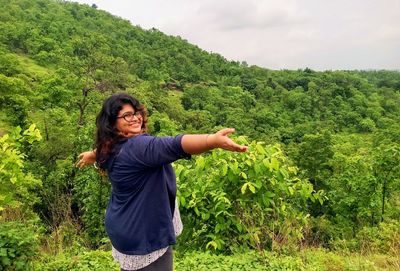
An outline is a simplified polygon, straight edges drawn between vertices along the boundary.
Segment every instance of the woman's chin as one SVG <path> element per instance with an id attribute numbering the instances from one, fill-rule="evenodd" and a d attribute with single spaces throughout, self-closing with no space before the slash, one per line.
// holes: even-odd
<path id="1" fill-rule="evenodd" d="M 130 135 L 131 134 L 134 136 L 141 134 L 141 129 L 140 128 L 138 129 L 133 129 L 130 131 Z"/>

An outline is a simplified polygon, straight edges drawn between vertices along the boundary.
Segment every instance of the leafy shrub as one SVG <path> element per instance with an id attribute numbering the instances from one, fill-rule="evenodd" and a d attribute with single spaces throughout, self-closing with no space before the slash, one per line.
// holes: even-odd
<path id="1" fill-rule="evenodd" d="M 288 255 L 271 252 L 266 252 L 260 253 L 253 250 L 232 254 L 234 255 L 214 255 L 207 252 L 191 252 L 180 255 L 179 254 L 175 258 L 175 269 L 178 271 L 194 270 L 199 271 L 206 271 L 210 270 L 227 271 L 265 270 L 274 271 L 310 271 L 333 270 L 344 270 L 342 269 L 333 269 L 327 268 L 327 262 L 324 261 L 324 256 L 328 254 L 323 251 L 318 252 L 308 251 L 303 254 L 299 253 Z M 332 253 L 331 258 L 336 257 L 335 263 L 342 260 L 340 256 Z"/>
<path id="2" fill-rule="evenodd" d="M 336 229 L 332 224 L 330 220 L 328 220 L 325 216 L 321 216 L 319 217 L 312 217 L 309 225 L 308 230 L 305 235 L 306 243 L 307 245 L 314 246 L 321 246 L 319 245 L 325 246 L 331 242 L 337 232 L 335 231 Z"/>
<path id="3" fill-rule="evenodd" d="M 185 227 L 181 239 L 186 247 L 209 249 L 220 251 L 233 250 L 236 246 L 250 247 L 260 249 L 267 248 L 271 249 L 277 246 L 294 244 L 303 238 L 303 229 L 309 219 L 304 206 L 307 200 L 323 202 L 324 197 L 322 192 L 315 193 L 310 183 L 297 177 L 297 170 L 290 162 L 278 146 L 266 146 L 262 143 L 253 141 L 250 145 L 249 153 L 230 153 L 219 149 L 215 150 L 209 155 L 197 156 L 194 165 L 182 163 L 176 166 L 176 172 L 179 184 L 178 196 Z M 249 145 L 244 138 L 239 138 L 238 142 Z"/>
<path id="4" fill-rule="evenodd" d="M 105 211 L 109 200 L 109 196 L 111 192 L 111 186 L 107 177 L 102 177 L 93 169 L 85 169 L 83 173 L 78 173 L 77 177 L 75 178 L 74 197 L 82 213 L 82 218 L 84 225 L 84 229 L 87 239 L 93 246 L 97 247 L 101 245 L 103 239 L 107 237 L 105 230 L 104 223 Z"/>
<path id="5" fill-rule="evenodd" d="M 376 128 L 375 122 L 371 119 L 370 118 L 366 118 L 361 120 L 358 126 L 358 130 L 361 132 L 373 132 Z"/>
<path id="6" fill-rule="evenodd" d="M 394 221 L 383 222 L 376 226 L 372 227 L 363 227 L 357 234 L 354 238 L 344 239 L 337 238 L 338 234 L 335 235 L 337 239 L 331 240 L 330 244 L 332 249 L 337 251 L 356 252 L 360 252 L 364 254 L 373 253 L 383 253 L 396 256 L 399 256 L 400 246 L 400 221 Z"/>
<path id="7" fill-rule="evenodd" d="M 304 270 L 327 271 L 342 271 L 346 270 L 356 271 L 377 270 L 376 267 L 377 267 L 371 257 L 363 256 L 356 254 L 340 254 L 329 251 L 322 249 L 314 249 L 312 250 L 306 250 L 301 252 L 297 257 L 301 257 L 302 260 L 305 266 Z M 387 257 L 384 261 L 388 261 Z"/>
<path id="8" fill-rule="evenodd" d="M 28 129 L 24 131 L 19 127 L 14 128 L 11 133 L 5 135 L 0 138 L 0 184 L 1 188 L 0 205 L 0 218 L 1 216 L 1 211 L 7 207 L 8 208 L 31 207 L 37 199 L 35 195 L 29 192 L 30 190 L 41 185 L 41 181 L 37 179 L 30 173 L 26 173 L 24 170 L 24 160 L 26 156 L 22 151 L 24 145 L 29 145 L 36 141 L 41 140 L 40 132 L 33 123 Z"/>
<path id="9" fill-rule="evenodd" d="M 260 270 L 266 270 L 266 263 L 262 261 L 260 255 L 253 251 L 254 252 L 249 252 L 230 256 L 214 255 L 210 254 L 210 253 L 192 252 L 186 254 L 181 257 L 176 257 L 174 265 L 177 271 L 196 270 L 200 271 L 211 270 L 241 271 Z"/>
<path id="10" fill-rule="evenodd" d="M 331 240 L 329 244 L 329 246 L 332 250 L 346 252 L 354 252 L 359 251 L 359 243 L 354 238 L 352 239 L 342 239 L 336 238 L 338 239 Z"/>
<path id="11" fill-rule="evenodd" d="M 46 252 L 52 255 L 56 255 L 60 253 L 78 253 L 85 249 L 86 241 L 80 232 L 80 226 L 75 222 L 70 220 L 66 220 L 56 227 L 51 229 L 51 234 L 46 235 L 46 237 L 41 240 L 41 247 L 43 252 Z"/>
<path id="12" fill-rule="evenodd" d="M 364 227 L 357 235 L 356 240 L 359 246 L 359 249 L 363 252 L 372 252 L 389 253 L 394 255 L 398 255 L 400 250 L 400 221 L 392 221 L 388 222 L 383 222 L 378 225 L 378 227 Z"/>
<path id="13" fill-rule="evenodd" d="M 34 257 L 37 253 L 38 244 L 37 243 L 37 237 L 33 230 L 28 227 L 24 224 L 20 222 L 15 221 L 13 222 L 6 222 L 0 223 L 0 270 L 32 270 L 31 262 Z"/>

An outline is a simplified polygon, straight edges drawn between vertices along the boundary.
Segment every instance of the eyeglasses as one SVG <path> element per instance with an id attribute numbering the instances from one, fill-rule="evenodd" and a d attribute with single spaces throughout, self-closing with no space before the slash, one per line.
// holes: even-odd
<path id="1" fill-rule="evenodd" d="M 139 111 L 135 111 L 137 112 L 132 113 L 134 112 L 129 112 L 125 114 L 122 116 L 116 117 L 119 118 L 124 118 L 125 121 L 130 122 L 134 120 L 134 116 L 135 117 L 139 118 L 142 117 L 141 112 Z"/>

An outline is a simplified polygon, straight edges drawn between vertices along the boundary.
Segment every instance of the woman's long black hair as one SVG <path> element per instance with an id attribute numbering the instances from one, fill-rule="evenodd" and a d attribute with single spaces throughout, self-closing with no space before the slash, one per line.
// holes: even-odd
<path id="1" fill-rule="evenodd" d="M 124 93 L 116 93 L 105 100 L 101 110 L 97 116 L 96 121 L 97 130 L 96 135 L 96 160 L 97 164 L 101 169 L 105 170 L 104 165 L 108 158 L 113 153 L 115 145 L 120 141 L 127 139 L 120 135 L 116 127 L 116 122 L 119 112 L 123 107 L 124 105 L 129 104 L 133 107 L 135 111 L 140 111 L 143 120 L 142 125 L 142 132 L 147 132 L 147 113 L 146 109 L 139 101 L 128 94 Z"/>

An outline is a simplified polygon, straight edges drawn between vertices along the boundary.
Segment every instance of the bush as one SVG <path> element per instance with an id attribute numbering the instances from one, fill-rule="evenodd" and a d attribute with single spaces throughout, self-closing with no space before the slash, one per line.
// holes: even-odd
<path id="1" fill-rule="evenodd" d="M 84 231 L 87 239 L 93 247 L 98 247 L 103 244 L 103 239 L 108 237 L 107 236 L 104 225 L 104 215 L 109 200 L 109 196 L 111 192 L 111 187 L 110 183 L 106 177 L 102 177 L 93 169 L 86 169 L 79 173 L 75 179 L 74 195 L 74 199 L 82 213 L 81 217 L 84 224 Z"/>
<path id="2" fill-rule="evenodd" d="M 178 271 L 195 270 L 199 271 L 214 270 L 239 271 L 266 270 L 266 265 L 262 261 L 260 255 L 254 252 L 249 252 L 238 255 L 228 256 L 216 255 L 212 255 L 208 253 L 191 252 L 186 254 L 181 258 L 179 256 L 175 258 L 175 269 Z"/>
<path id="3" fill-rule="evenodd" d="M 398 254 L 400 250 L 400 221 L 391 221 L 389 222 L 384 222 L 380 223 L 378 227 L 364 227 L 357 235 L 356 240 L 359 245 L 360 252 L 373 252 L 388 253 L 394 255 Z"/>
<path id="4" fill-rule="evenodd" d="M 365 118 L 367 119 L 363 119 L 359 122 L 358 129 L 361 132 L 373 132 L 376 128 L 375 122 L 371 119 L 369 118 Z"/>
<path id="5" fill-rule="evenodd" d="M 220 150 L 215 150 L 209 155 L 196 156 L 194 164 L 183 165 L 184 161 L 176 166 L 176 173 L 179 187 L 178 198 L 185 227 L 181 237 L 180 243 L 184 243 L 187 248 L 194 249 L 212 249 L 220 252 L 227 251 L 232 251 L 237 247 L 273 250 L 283 245 L 292 247 L 303 239 L 303 230 L 307 224 L 309 216 L 304 207 L 308 200 L 323 202 L 324 197 L 322 192 L 315 193 L 312 184 L 297 177 L 297 169 L 293 167 L 279 146 L 266 146 L 261 142 L 253 142 L 249 143 L 243 138 L 238 138 L 237 141 L 250 147 L 249 152 L 245 154 L 239 153 L 231 153 Z"/>
<path id="6" fill-rule="evenodd" d="M 21 222 L 13 221 L 15 222 L 4 222 L 0 224 L 0 270 L 32 270 L 31 261 L 36 256 L 37 252 L 38 245 L 37 241 L 37 237 L 34 231 Z"/>
<path id="7" fill-rule="evenodd" d="M 41 186 L 41 181 L 37 179 L 30 173 L 26 173 L 24 169 L 24 160 L 26 156 L 22 151 L 24 145 L 29 145 L 36 141 L 41 140 L 40 132 L 36 127 L 34 123 L 28 129 L 24 131 L 19 127 L 14 128 L 11 133 L 5 135 L 0 138 L 0 184 L 1 188 L 0 205 L 0 218 L 2 215 L 2 211 L 6 208 L 16 208 L 29 209 L 37 199 L 35 195 L 31 193 L 31 189 Z"/>
<path id="8" fill-rule="evenodd" d="M 175 258 L 175 269 L 178 271 L 187 271 L 191 270 L 202 271 L 214 270 L 223 271 L 248 271 L 252 270 L 287 271 L 307 271 L 334 270 L 344 270 L 342 269 L 330 269 L 324 260 L 324 256 L 328 254 L 323 251 L 314 254 L 313 251 L 307 252 L 303 255 L 296 253 L 293 255 L 288 255 L 272 252 L 261 252 L 252 251 L 238 252 L 233 255 L 226 256 L 220 255 L 214 255 L 207 252 L 190 252 L 181 256 L 178 254 Z M 339 256 L 332 254 L 332 256 L 342 260 Z"/>
<path id="9" fill-rule="evenodd" d="M 375 264 L 375 260 L 371 255 L 367 256 L 363 256 L 356 253 L 352 253 L 340 254 L 321 249 L 315 249 L 311 250 L 305 250 L 301 252 L 301 257 L 303 262 L 305 266 L 304 270 L 327 271 L 341 271 L 348 270 L 355 271 L 380 270 L 382 269 L 377 269 L 377 265 Z M 382 263 L 382 267 L 388 267 L 389 263 L 391 259 L 388 257 L 383 258 L 385 259 L 381 259 Z"/>
<path id="10" fill-rule="evenodd" d="M 354 238 L 345 239 L 345 238 L 336 238 L 330 242 L 330 248 L 337 251 L 355 252 L 359 252 L 363 254 L 374 253 L 382 253 L 391 255 L 395 256 L 399 256 L 400 246 L 400 221 L 389 221 L 387 222 L 381 222 L 378 226 L 370 227 L 364 227 L 360 230 L 358 232 Z M 334 235 L 337 237 L 338 234 Z"/>

